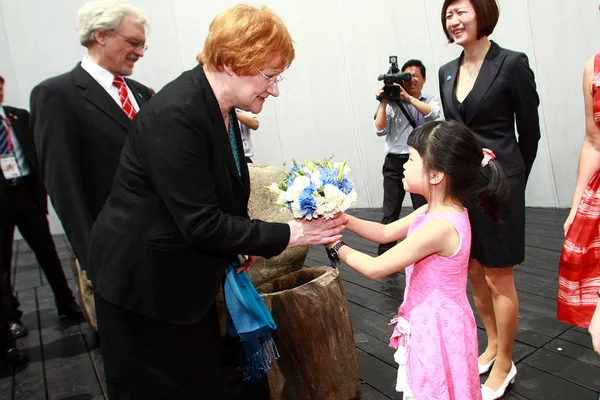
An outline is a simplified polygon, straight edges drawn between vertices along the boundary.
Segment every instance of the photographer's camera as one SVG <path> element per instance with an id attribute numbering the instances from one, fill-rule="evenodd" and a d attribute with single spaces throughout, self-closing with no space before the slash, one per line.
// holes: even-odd
<path id="1" fill-rule="evenodd" d="M 389 56 L 390 67 L 386 74 L 382 74 L 378 76 L 378 81 L 384 81 L 384 88 L 382 94 L 376 99 L 380 100 L 384 98 L 390 100 L 400 100 L 400 88 L 393 83 L 401 84 L 405 81 L 409 81 L 412 79 L 412 75 L 408 72 L 404 73 L 399 71 L 397 60 L 397 56 Z"/>

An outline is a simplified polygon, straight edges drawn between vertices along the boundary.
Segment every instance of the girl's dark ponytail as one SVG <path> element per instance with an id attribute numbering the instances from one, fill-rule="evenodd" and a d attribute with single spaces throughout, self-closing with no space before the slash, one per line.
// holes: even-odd
<path id="1" fill-rule="evenodd" d="M 463 124 L 456 121 L 433 121 L 424 123 L 410 133 L 407 144 L 418 152 L 422 156 L 425 170 L 434 170 L 442 172 L 448 177 L 448 184 L 446 190 L 446 195 L 456 198 L 463 204 L 469 204 L 477 201 L 483 209 L 490 217 L 495 218 L 496 213 L 504 206 L 508 198 L 508 182 L 505 171 L 495 159 L 493 152 L 489 149 L 482 149 L 469 129 Z M 488 181 L 485 187 L 478 186 L 478 174 L 483 173 L 478 168 L 484 168 Z"/>
<path id="2" fill-rule="evenodd" d="M 488 181 L 486 185 L 477 192 L 480 204 L 483 209 L 490 217 L 495 218 L 497 213 L 506 203 L 508 198 L 509 192 L 508 180 L 505 172 L 501 165 L 494 159 L 490 159 L 487 163 L 487 166 L 483 167 L 488 169 Z"/>

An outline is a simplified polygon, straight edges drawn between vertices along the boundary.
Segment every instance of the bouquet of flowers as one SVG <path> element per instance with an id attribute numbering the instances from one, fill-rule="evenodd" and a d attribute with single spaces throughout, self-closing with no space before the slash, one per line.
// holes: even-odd
<path id="1" fill-rule="evenodd" d="M 293 159 L 293 166 L 281 181 L 277 183 L 273 183 L 267 188 L 278 196 L 275 203 L 291 211 L 295 218 L 303 218 L 308 220 L 321 217 L 326 219 L 334 217 L 338 212 L 343 212 L 356 202 L 357 194 L 353 183 L 347 176 L 350 170 L 345 161 L 332 163 L 331 158 L 325 160 L 305 161 L 301 165 Z"/>

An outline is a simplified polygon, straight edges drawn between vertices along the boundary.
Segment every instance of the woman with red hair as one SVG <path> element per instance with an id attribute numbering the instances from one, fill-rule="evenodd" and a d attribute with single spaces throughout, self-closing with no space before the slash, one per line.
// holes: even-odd
<path id="1" fill-rule="evenodd" d="M 281 253 L 286 247 L 325 244 L 339 239 L 344 217 L 328 220 L 270 223 L 249 218 L 247 209 L 250 190 L 249 172 L 244 156 L 235 108 L 259 114 L 267 97 L 278 97 L 282 73 L 294 59 L 292 40 L 282 21 L 270 10 L 238 5 L 219 14 L 211 24 L 204 48 L 198 57 L 199 65 L 183 74 L 160 90 L 136 116 L 123 150 L 111 193 L 92 230 L 88 258 L 88 274 L 94 286 L 98 326 L 109 399 L 195 399 L 209 394 L 214 399 L 229 399 L 223 373 L 224 353 L 220 335 L 215 298 L 223 282 L 228 318 L 228 334 L 243 345 L 246 376 L 261 378 L 277 355 L 270 333 L 277 327 L 244 271 L 252 267 L 256 256 L 271 257 Z"/>

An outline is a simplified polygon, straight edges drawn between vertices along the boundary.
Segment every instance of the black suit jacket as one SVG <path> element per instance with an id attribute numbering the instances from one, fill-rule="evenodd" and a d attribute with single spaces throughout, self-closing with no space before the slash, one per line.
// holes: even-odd
<path id="1" fill-rule="evenodd" d="M 241 156 L 241 177 L 238 172 L 219 105 L 201 67 L 196 67 L 165 86 L 137 116 L 124 148 L 112 191 L 92 230 L 88 259 L 88 274 L 98 295 L 110 302 L 131 311 L 173 324 L 187 324 L 199 321 L 213 304 L 218 289 L 223 280 L 225 267 L 236 254 L 244 254 L 271 257 L 283 251 L 289 241 L 290 230 L 287 224 L 270 223 L 248 219 L 247 207 L 250 190 L 248 169 L 244 160 L 242 144 L 235 113 L 234 122 L 238 152 Z"/>
<path id="2" fill-rule="evenodd" d="M 29 112 L 26 110 L 8 106 L 3 106 L 7 118 L 11 124 L 11 135 L 15 135 L 23 152 L 31 173 L 30 177 L 36 180 L 35 185 L 31 186 L 33 191 L 32 194 L 35 197 L 36 201 L 43 209 L 47 214 L 47 203 L 46 194 L 43 183 L 40 177 L 40 171 L 35 147 L 33 137 L 30 131 L 29 124 Z"/>
<path id="3" fill-rule="evenodd" d="M 4 196 L 6 192 L 7 184 L 6 180 L 4 177 L 4 176 L 0 171 L 0 205 L 2 204 Z M 0 231 L 0 243 L 2 240 L 2 236 Z"/>
<path id="4" fill-rule="evenodd" d="M 86 257 L 91 227 L 110 192 L 121 151 L 126 139 L 130 121 L 120 107 L 99 83 L 78 64 L 72 71 L 46 80 L 34 88 L 31 95 L 31 126 L 37 148 L 43 179 L 50 198 L 72 247 L 85 268 Z M 140 107 L 151 98 L 150 90 L 136 81 L 125 79 Z"/>
<path id="5" fill-rule="evenodd" d="M 491 149 L 509 176 L 524 172 L 528 177 L 536 156 L 540 134 L 538 110 L 539 100 L 533 73 L 529 66 L 528 59 L 525 54 L 504 49 L 493 42 L 481 67 L 473 89 L 463 102 L 468 111 L 464 121 L 456 107 L 453 97 L 460 63 L 464 53 L 458 58 L 440 68 L 439 75 L 441 98 L 446 120 L 457 120 L 469 127 L 482 147 Z M 518 133 L 518 142 L 515 136 L 515 120 Z"/>

